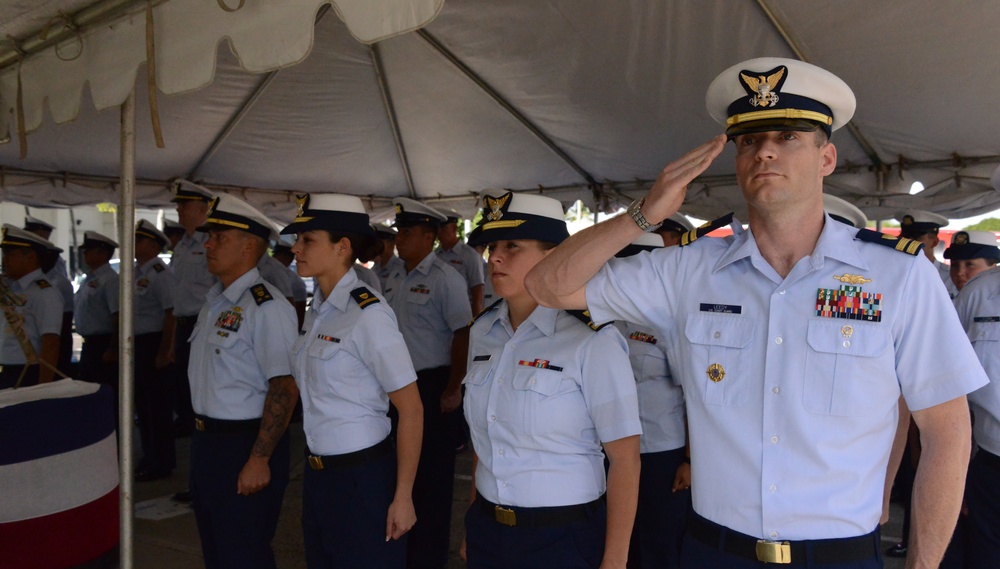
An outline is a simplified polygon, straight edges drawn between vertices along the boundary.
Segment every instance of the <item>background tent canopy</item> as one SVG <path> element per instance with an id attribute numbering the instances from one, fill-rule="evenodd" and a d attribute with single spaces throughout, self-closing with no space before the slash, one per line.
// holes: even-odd
<path id="1" fill-rule="evenodd" d="M 704 90 L 718 72 L 741 60 L 764 55 L 802 58 L 832 71 L 852 86 L 859 102 L 854 122 L 834 135 L 840 167 L 827 181 L 827 190 L 860 206 L 871 219 L 886 218 L 909 206 L 960 218 L 998 209 L 1000 197 L 988 180 L 1000 157 L 1000 109 L 993 100 L 1000 87 L 996 58 L 988 49 L 1000 24 L 1000 5 L 988 0 L 943 4 L 930 0 L 847 1 L 823 4 L 778 0 L 684 0 L 613 2 L 591 0 L 418 1 L 402 33 L 368 45 L 358 42 L 343 0 L 336 11 L 324 11 L 320 0 L 289 0 L 271 14 L 276 3 L 248 0 L 242 10 L 231 14 L 204 0 L 166 0 L 154 8 L 157 88 L 171 94 L 211 83 L 200 90 L 159 98 L 159 112 L 166 148 L 157 149 L 147 120 L 139 122 L 137 163 L 139 205 L 166 205 L 168 181 L 179 176 L 243 195 L 283 221 L 294 215 L 294 191 L 334 191 L 362 195 L 378 214 L 398 195 L 439 202 L 471 215 L 477 194 L 490 190 L 543 191 L 568 204 L 578 198 L 599 209 L 612 209 L 643 193 L 666 163 L 722 130 L 704 109 Z M 0 146 L 3 199 L 34 205 L 71 205 L 116 200 L 118 115 L 113 107 L 132 86 L 144 57 L 145 20 L 141 4 L 126 19 L 84 34 L 83 56 L 71 62 L 61 61 L 52 48 L 26 59 L 21 69 L 26 126 L 36 130 L 28 136 L 28 156 L 20 161 L 17 142 Z M 683 212 L 702 218 L 745 209 L 733 175 L 731 146 L 691 188 Z M 17 65 L 0 70 L 3 118 L 15 115 Z M 118 62 L 103 74 L 70 73 L 83 60 Z M 109 29 L 135 39 L 130 50 L 100 39 Z M 146 81 L 138 81 L 139 117 L 148 117 Z M 917 179 L 928 188 L 914 197 L 907 192 Z M 59 54 L 75 53 L 72 38 L 60 44 Z M 45 96 L 53 120 L 42 120 Z M 194 9 L 214 11 L 192 19 Z M 0 0 L 0 9 L 19 2 Z"/>

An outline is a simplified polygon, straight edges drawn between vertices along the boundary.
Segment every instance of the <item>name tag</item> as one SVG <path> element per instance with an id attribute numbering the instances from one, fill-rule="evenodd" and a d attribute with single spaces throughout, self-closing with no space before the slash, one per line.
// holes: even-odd
<path id="1" fill-rule="evenodd" d="M 492 357 L 491 353 L 486 355 L 482 355 L 476 356 L 473 358 L 473 362 L 475 362 L 490 361 Z"/>
<path id="2" fill-rule="evenodd" d="M 983 316 L 981 317 L 974 317 L 974 322 L 978 323 L 983 322 L 1000 322 L 1000 316 Z"/>
<path id="3" fill-rule="evenodd" d="M 706 303 L 700 303 L 700 311 L 703 312 L 717 313 L 738 314 L 742 314 L 742 307 L 738 305 L 712 304 Z"/>

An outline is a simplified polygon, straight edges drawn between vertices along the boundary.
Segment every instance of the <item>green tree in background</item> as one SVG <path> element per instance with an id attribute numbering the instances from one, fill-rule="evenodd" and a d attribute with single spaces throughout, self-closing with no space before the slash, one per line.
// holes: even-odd
<path id="1" fill-rule="evenodd" d="M 995 231 L 994 232 L 1000 231 L 1000 219 L 991 217 L 983 220 L 977 223 L 963 229 L 967 230 Z"/>

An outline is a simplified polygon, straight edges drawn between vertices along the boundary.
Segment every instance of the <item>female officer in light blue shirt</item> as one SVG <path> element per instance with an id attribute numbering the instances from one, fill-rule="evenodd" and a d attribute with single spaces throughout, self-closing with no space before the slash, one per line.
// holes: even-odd
<path id="1" fill-rule="evenodd" d="M 636 390 L 623 338 L 614 327 L 594 328 L 585 313 L 572 313 L 539 307 L 522 286 L 525 274 L 557 244 L 568 236 L 561 206 L 554 198 L 508 193 L 498 198 L 487 197 L 483 223 L 471 234 L 470 244 L 489 243 L 491 281 L 500 300 L 479 316 L 471 327 L 464 405 L 478 462 L 475 471 L 476 495 L 466 516 L 468 567 L 497 567 L 574 567 L 625 566 L 636 505 L 639 474 L 639 421 Z M 611 465 L 605 477 L 605 453 Z"/>
<path id="2" fill-rule="evenodd" d="M 377 241 L 359 197 L 327 194 L 301 196 L 299 215 L 282 233 L 299 235 L 293 249 L 299 276 L 316 278 L 317 289 L 300 336 L 292 350 L 294 376 L 301 394 L 309 466 L 304 473 L 302 521 L 307 564 L 311 568 L 405 568 L 406 548 L 404 535 L 417 522 L 411 494 L 420 452 L 423 414 L 413 367 L 392 311 L 380 296 L 360 282 L 352 266 L 359 255 L 369 259 Z M 399 418 L 395 454 L 390 438 L 389 401 L 398 409 Z"/>

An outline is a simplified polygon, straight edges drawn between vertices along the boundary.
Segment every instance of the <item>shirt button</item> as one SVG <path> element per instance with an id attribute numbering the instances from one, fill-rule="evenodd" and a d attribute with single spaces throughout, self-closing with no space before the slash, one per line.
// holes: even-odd
<path id="1" fill-rule="evenodd" d="M 845 340 L 843 343 L 843 347 L 847 348 L 851 346 L 851 342 L 849 340 Z"/>
<path id="2" fill-rule="evenodd" d="M 772 493 L 776 492 L 776 485 L 774 485 L 772 484 L 769 488 L 770 492 Z M 776 534 L 776 531 L 771 533 L 771 534 L 773 538 Z"/>
<path id="3" fill-rule="evenodd" d="M 775 339 L 775 343 L 779 345 L 783 343 L 783 338 L 781 337 L 776 337 Z"/>
<path id="4" fill-rule="evenodd" d="M 505 452 L 503 449 L 500 449 L 498 452 L 498 453 L 500 456 L 504 456 Z"/>
<path id="5" fill-rule="evenodd" d="M 714 334 L 714 338 L 718 339 L 719 338 L 721 337 L 721 332 L 717 331 Z"/>
<path id="6" fill-rule="evenodd" d="M 216 347 L 215 352 L 216 354 L 220 354 L 220 350 L 217 348 Z"/>
<path id="7" fill-rule="evenodd" d="M 490 418 L 491 423 L 496 421 L 496 417 L 497 416 L 493 415 Z"/>
<path id="8" fill-rule="evenodd" d="M 779 438 L 777 435 L 773 435 L 770 440 L 774 444 L 776 444 L 778 442 Z"/>
<path id="9" fill-rule="evenodd" d="M 771 538 L 777 538 L 778 536 L 778 532 L 774 531 L 771 531 L 769 535 L 770 535 Z"/>
<path id="10" fill-rule="evenodd" d="M 775 385 L 772 389 L 773 394 L 777 395 L 780 392 L 780 388 L 776 386 Z"/>
<path id="11" fill-rule="evenodd" d="M 779 290 L 779 295 L 785 295 L 786 291 L 787 290 L 781 290 L 780 292 Z"/>
<path id="12" fill-rule="evenodd" d="M 529 384 L 534 385 L 536 384 L 536 379 L 532 378 L 529 383 Z"/>
<path id="13" fill-rule="evenodd" d="M 508 483 L 506 481 L 504 482 L 503 483 L 503 487 L 508 487 Z"/>

